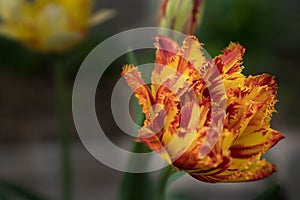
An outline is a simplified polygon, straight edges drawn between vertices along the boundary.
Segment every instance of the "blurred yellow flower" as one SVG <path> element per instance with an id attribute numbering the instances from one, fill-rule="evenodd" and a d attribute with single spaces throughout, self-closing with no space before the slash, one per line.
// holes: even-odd
<path id="1" fill-rule="evenodd" d="M 124 66 L 122 75 L 135 94 L 146 117 L 143 127 L 139 130 L 138 139 L 146 143 L 152 150 L 156 151 L 176 169 L 185 171 L 195 178 L 207 182 L 239 182 L 256 180 L 264 178 L 276 171 L 276 167 L 260 157 L 284 137 L 280 132 L 270 128 L 270 122 L 276 100 L 277 86 L 274 77 L 267 74 L 245 77 L 242 73 L 242 59 L 245 49 L 237 43 L 232 43 L 224 50 L 222 54 L 211 60 L 204 57 L 204 53 L 201 49 L 203 45 L 193 36 L 188 36 L 185 40 L 183 46 L 179 47 L 177 43 L 167 37 L 159 36 L 156 43 L 157 50 L 156 55 L 155 67 L 152 73 L 151 84 L 151 89 L 146 85 L 136 67 L 129 65 Z M 222 121 L 220 128 L 214 122 L 214 116 Z M 224 109 L 213 110 L 213 105 L 224 105 Z M 223 95 L 219 84 L 223 85 Z M 202 152 L 208 150 L 207 154 Z"/>
<path id="2" fill-rule="evenodd" d="M 0 0 L 0 34 L 8 38 L 18 41 L 35 50 L 49 52 L 63 52 L 73 47 L 81 41 L 86 35 L 88 28 L 104 21 L 112 17 L 115 13 L 112 9 L 107 9 L 91 14 L 92 8 L 92 0 L 23 0 Z"/>

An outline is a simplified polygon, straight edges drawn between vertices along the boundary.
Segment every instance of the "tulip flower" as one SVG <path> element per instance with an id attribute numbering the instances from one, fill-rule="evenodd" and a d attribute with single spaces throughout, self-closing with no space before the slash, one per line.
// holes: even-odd
<path id="1" fill-rule="evenodd" d="M 194 34 L 196 31 L 197 27 L 200 23 L 203 12 L 204 4 L 204 0 L 186 0 L 182 1 L 174 0 L 162 0 L 159 12 L 159 24 L 158 22 L 159 27 L 166 28 L 174 30 L 185 33 L 186 34 Z"/>
<path id="2" fill-rule="evenodd" d="M 173 167 L 178 170 L 184 170 L 196 179 L 211 183 L 224 182 L 240 182 L 258 180 L 269 176 L 276 171 L 276 166 L 260 157 L 283 138 L 282 134 L 270 127 L 271 116 L 275 109 L 277 86 L 273 76 L 266 74 L 245 77 L 242 73 L 242 57 L 245 51 L 244 47 L 237 43 L 232 43 L 218 56 L 212 60 L 205 58 L 201 43 L 193 36 L 187 36 L 181 48 L 175 41 L 163 36 L 158 36 L 156 44 L 157 48 L 155 66 L 152 75 L 150 89 L 144 82 L 137 68 L 132 65 L 124 65 L 122 75 L 130 86 L 142 107 L 142 111 L 145 115 L 144 126 L 138 131 L 138 140 L 143 142 L 154 151 L 158 153 Z M 225 110 L 213 109 L 214 105 Z M 221 124 L 214 123 L 214 116 Z M 215 139 L 215 143 L 210 143 L 210 139 Z M 208 149 L 207 153 L 202 152 Z"/>
<path id="3" fill-rule="evenodd" d="M 6 37 L 20 42 L 29 47 L 38 51 L 49 52 L 62 52 L 70 49 L 80 42 L 85 36 L 89 28 L 108 19 L 114 15 L 114 10 L 107 9 L 91 14 L 92 6 L 92 0 L 35 0 L 31 1 L 25 0 L 0 0 L 0 34 Z"/>

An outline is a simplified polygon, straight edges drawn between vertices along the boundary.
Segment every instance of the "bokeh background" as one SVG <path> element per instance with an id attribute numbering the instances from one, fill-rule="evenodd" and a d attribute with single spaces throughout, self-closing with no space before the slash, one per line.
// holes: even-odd
<path id="1" fill-rule="evenodd" d="M 246 54 L 244 58 L 245 74 L 254 74 L 267 73 L 275 75 L 279 86 L 278 95 L 277 112 L 272 119 L 272 126 L 285 134 L 286 138 L 273 148 L 267 156 L 278 166 L 279 172 L 267 179 L 251 183 L 233 184 L 211 184 L 203 183 L 186 176 L 170 187 L 169 194 L 178 193 L 188 194 L 195 199 L 252 199 L 265 189 L 274 183 L 280 183 L 281 187 L 279 199 L 290 200 L 297 200 L 300 196 L 300 158 L 300 135 L 299 131 L 300 123 L 300 107 L 298 103 L 300 96 L 300 67 L 299 63 L 300 53 L 299 49 L 300 45 L 300 4 L 298 0 L 211 0 L 207 2 L 202 25 L 196 36 L 205 44 L 205 48 L 212 57 L 220 53 L 230 41 L 237 41 L 246 47 Z M 55 89 L 52 78 L 53 70 L 49 63 L 49 56 L 30 51 L 17 43 L 1 37 L 0 42 L 0 181 L 7 180 L 21 185 L 50 199 L 60 199 L 60 182 L 61 178 L 58 136 L 59 123 L 56 108 Z M 127 29 L 156 25 L 159 0 L 144 1 L 136 0 L 102 0 L 96 1 L 97 7 L 115 8 L 118 13 L 116 17 L 92 29 L 84 42 L 66 56 L 66 61 L 68 88 L 70 97 L 74 78 L 83 60 L 94 47 L 102 41 L 111 36 Z M 74 190 L 73 195 L 75 200 L 116 199 L 122 177 L 122 173 L 105 166 L 91 156 L 83 146 L 76 132 L 72 119 L 73 114 L 69 113 L 69 122 L 72 139 L 72 153 Z M 102 78 L 96 100 L 99 120 L 110 139 L 119 146 L 129 149 L 132 139 L 128 137 L 117 128 L 110 111 L 110 97 L 114 84 L 119 78 L 122 65 L 128 62 L 125 55 L 113 63 Z M 154 58 L 153 51 L 137 52 L 139 62 L 151 62 Z M 155 177 L 157 172 L 150 175 Z"/>

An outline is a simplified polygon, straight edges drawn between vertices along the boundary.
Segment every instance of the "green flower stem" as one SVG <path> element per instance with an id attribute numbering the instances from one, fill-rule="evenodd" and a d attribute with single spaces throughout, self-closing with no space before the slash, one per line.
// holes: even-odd
<path id="1" fill-rule="evenodd" d="M 168 166 L 162 169 L 160 173 L 156 193 L 156 200 L 166 200 L 166 192 L 168 184 L 167 185 L 169 177 L 176 171 L 172 166 L 168 165 Z"/>
<path id="2" fill-rule="evenodd" d="M 121 200 L 152 200 L 154 199 L 153 194 L 153 186 L 150 178 L 148 173 L 124 173 L 123 175 L 123 179 L 121 183 L 120 197 L 118 198 Z M 149 150 L 147 146 L 143 143 L 138 142 L 134 142 L 132 152 L 138 153 L 142 153 L 149 152 Z M 131 165 L 132 160 L 129 160 L 129 165 Z"/>
<path id="3" fill-rule="evenodd" d="M 154 200 L 153 194 L 154 192 L 152 183 L 148 173 L 124 173 L 123 178 L 121 185 L 120 195 L 119 199 L 124 200 Z M 143 115 L 141 107 L 138 103 L 137 99 L 133 99 L 135 100 L 131 104 L 132 108 L 132 112 L 134 120 L 138 125 L 142 126 L 144 122 L 145 118 L 144 113 Z M 143 143 L 139 142 L 133 142 L 132 152 L 137 153 L 146 153 L 151 150 Z M 128 49 L 129 52 L 127 56 L 128 62 L 137 66 L 138 62 L 134 52 L 130 46 Z M 133 159 L 129 159 L 128 163 L 128 167 L 135 164 Z M 134 130 L 134 127 L 132 130 L 136 135 L 138 130 Z"/>
<path id="4" fill-rule="evenodd" d="M 72 186 L 71 169 L 70 146 L 70 137 L 68 129 L 68 113 L 69 109 L 68 105 L 67 90 L 65 84 L 64 73 L 65 67 L 62 61 L 58 60 L 54 67 L 55 73 L 54 71 L 54 76 L 57 93 L 57 100 L 60 122 L 60 128 L 59 137 L 61 149 L 62 179 L 62 188 L 63 192 L 62 197 L 63 200 L 71 200 L 72 191 L 71 190 Z"/>

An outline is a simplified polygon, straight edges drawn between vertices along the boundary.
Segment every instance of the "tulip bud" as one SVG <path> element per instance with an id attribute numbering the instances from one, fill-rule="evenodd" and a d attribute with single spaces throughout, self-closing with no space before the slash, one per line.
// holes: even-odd
<path id="1" fill-rule="evenodd" d="M 159 13 L 159 26 L 163 28 L 167 28 L 188 34 L 193 34 L 197 31 L 196 30 L 200 23 L 204 5 L 204 0 L 162 0 L 162 1 Z"/>

